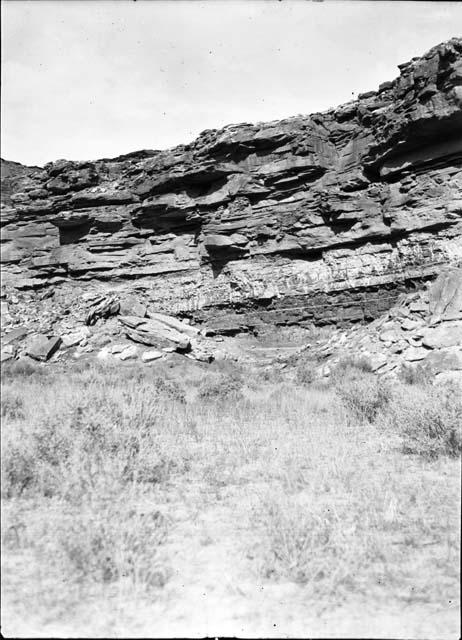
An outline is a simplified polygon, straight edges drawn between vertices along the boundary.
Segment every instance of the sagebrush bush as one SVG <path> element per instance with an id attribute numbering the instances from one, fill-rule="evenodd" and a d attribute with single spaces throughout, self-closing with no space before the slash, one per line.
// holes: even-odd
<path id="1" fill-rule="evenodd" d="M 457 457 L 461 454 L 462 406 L 462 395 L 459 388 L 447 384 L 447 386 L 429 386 L 425 387 L 405 386 L 396 389 L 386 411 L 386 418 L 389 424 L 403 437 L 403 450 L 407 453 L 417 454 L 430 459 L 443 455 Z"/>
<path id="2" fill-rule="evenodd" d="M 223 401 L 242 398 L 242 391 L 244 384 L 243 378 L 238 374 L 223 374 L 214 374 L 205 377 L 199 386 L 197 396 L 200 400 L 211 401 Z"/>
<path id="3" fill-rule="evenodd" d="M 390 384 L 372 373 L 365 371 L 360 368 L 354 367 L 342 369 L 342 375 L 336 375 L 333 379 L 335 390 L 344 405 L 351 420 L 361 423 L 372 423 L 377 418 L 379 414 L 385 410 L 392 396 L 392 388 Z"/>
<path id="4" fill-rule="evenodd" d="M 398 373 L 399 379 L 406 384 L 411 385 L 426 385 L 431 384 L 433 376 L 430 368 L 420 364 L 412 365 L 403 364 Z"/>
<path id="5" fill-rule="evenodd" d="M 88 481 L 86 463 L 91 464 L 103 457 L 116 475 L 124 482 L 134 481 L 148 483 L 161 482 L 181 461 L 174 461 L 166 452 L 160 434 L 173 413 L 181 421 L 185 397 L 174 385 L 161 379 L 137 385 L 120 378 L 117 385 L 110 377 L 96 383 L 88 372 L 82 381 L 79 376 L 70 383 L 64 382 L 45 388 L 32 385 L 30 391 L 35 397 L 24 404 L 23 411 L 27 413 L 14 430 L 8 430 L 3 442 L 3 493 L 8 496 L 21 495 L 25 490 L 47 496 L 64 495 L 72 488 L 72 493 L 78 496 L 79 488 Z"/>
<path id="6" fill-rule="evenodd" d="M 333 375 L 340 377 L 345 373 L 343 372 L 348 372 L 354 369 L 364 372 L 372 372 L 372 368 L 371 364 L 369 360 L 366 356 L 362 356 L 356 357 L 350 355 L 343 358 L 339 361 L 334 370 Z"/>
<path id="7" fill-rule="evenodd" d="M 15 443 L 10 443 L 2 446 L 2 461 L 1 470 L 2 476 L 1 489 L 2 497 L 11 498 L 15 496 L 21 496 L 23 492 L 37 481 L 38 474 L 36 460 L 33 453 L 26 444 L 19 445 Z"/>
<path id="8" fill-rule="evenodd" d="M 254 379 L 255 385 L 259 386 L 258 383 L 271 383 L 273 384 L 282 383 L 283 379 L 283 376 L 280 370 L 273 367 L 266 367 L 259 370 L 257 375 Z"/>
<path id="9" fill-rule="evenodd" d="M 52 561 L 72 580 L 83 582 L 109 583 L 128 578 L 135 588 L 141 587 L 145 590 L 164 585 L 168 577 L 168 570 L 158 553 L 159 546 L 166 541 L 168 530 L 167 520 L 160 512 L 154 509 L 147 512 L 132 508 L 128 502 L 123 502 L 114 496 L 109 500 L 102 500 L 99 495 L 97 501 L 89 504 L 71 518 L 64 518 L 54 525 L 53 532 L 49 528 L 45 541 L 48 552 L 53 554 Z"/>
<path id="10" fill-rule="evenodd" d="M 281 496 L 277 494 L 260 504 L 254 516 L 256 526 L 262 529 L 263 537 L 257 552 L 260 559 L 260 570 L 264 577 L 274 580 L 289 580 L 304 585 L 309 594 L 318 598 L 335 594 L 337 598 L 341 598 L 343 592 L 354 588 L 357 572 L 371 552 L 373 541 L 373 532 L 356 525 L 353 515 L 346 513 L 344 521 L 340 518 L 335 509 L 321 508 L 319 504 L 301 503 L 287 495 Z"/>
<path id="11" fill-rule="evenodd" d="M 37 363 L 37 364 L 25 359 L 21 359 L 3 363 L 1 369 L 2 378 L 4 381 L 19 378 L 35 377 L 48 374 L 46 368 Z"/>
<path id="12" fill-rule="evenodd" d="M 297 368 L 295 377 L 295 381 L 298 385 L 302 386 L 311 385 L 317 378 L 315 370 L 315 363 L 301 363 Z"/>
<path id="13" fill-rule="evenodd" d="M 20 419 L 24 417 L 23 408 L 24 404 L 23 399 L 19 394 L 18 391 L 10 388 L 3 389 L 1 396 L 1 416 L 13 419 Z"/>
<path id="14" fill-rule="evenodd" d="M 288 503 L 283 505 L 276 501 L 267 503 L 264 523 L 268 537 L 268 545 L 265 559 L 265 571 L 266 577 L 285 578 L 301 583 L 316 582 L 325 577 L 326 566 L 332 559 L 327 558 L 325 552 L 331 541 L 333 529 L 330 515 L 322 517 L 300 509 Z"/>

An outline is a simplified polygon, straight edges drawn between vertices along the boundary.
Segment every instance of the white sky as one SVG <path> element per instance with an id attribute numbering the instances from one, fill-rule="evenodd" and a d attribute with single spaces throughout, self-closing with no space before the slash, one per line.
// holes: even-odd
<path id="1" fill-rule="evenodd" d="M 28 164 L 41 164 L 58 158 L 89 159 L 114 156 L 142 148 L 161 149 L 193 140 L 202 130 L 239 122 L 255 122 L 326 110 L 399 75 L 396 65 L 423 53 L 437 43 L 462 33 L 462 3 L 430 2 L 351 2 L 347 0 L 316 2 L 297 0 L 215 0 L 201 1 L 60 0 L 3 0 L 2 11 L 2 157 Z"/>

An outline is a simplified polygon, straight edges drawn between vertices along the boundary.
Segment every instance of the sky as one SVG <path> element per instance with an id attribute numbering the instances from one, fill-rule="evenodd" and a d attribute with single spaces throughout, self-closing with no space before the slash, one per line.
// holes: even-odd
<path id="1" fill-rule="evenodd" d="M 356 97 L 361 92 L 376 89 L 381 82 L 395 78 L 399 73 L 397 65 L 462 32 L 462 3 L 440 2 L 265 0 L 136 0 L 2 0 L 2 101 L 1 108 L 2 158 L 36 166 L 61 158 L 82 160 L 111 157 L 141 149 L 162 149 L 193 140 L 201 131 L 241 122 L 259 122 L 322 111 Z"/>

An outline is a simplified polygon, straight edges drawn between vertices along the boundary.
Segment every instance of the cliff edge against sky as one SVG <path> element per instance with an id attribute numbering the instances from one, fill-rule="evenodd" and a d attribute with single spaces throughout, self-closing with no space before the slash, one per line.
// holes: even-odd
<path id="1" fill-rule="evenodd" d="M 206 130 L 192 143 L 164 151 L 142 151 L 111 159 L 80 162 L 60 160 L 38 168 L 2 161 L 2 286 L 30 292 L 51 288 L 68 292 L 74 299 L 89 288 L 101 292 L 137 291 L 140 298 L 154 309 L 213 323 L 226 330 L 260 321 L 318 323 L 369 319 L 392 305 L 401 290 L 438 274 L 443 265 L 460 263 L 462 256 L 462 39 L 455 38 L 398 67 L 401 75 L 353 101 L 326 112 L 267 123 L 231 125 L 220 130 Z"/>

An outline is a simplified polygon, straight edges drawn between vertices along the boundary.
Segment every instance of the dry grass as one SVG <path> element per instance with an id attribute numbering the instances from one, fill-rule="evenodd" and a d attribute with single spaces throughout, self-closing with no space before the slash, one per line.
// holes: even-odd
<path id="1" fill-rule="evenodd" d="M 459 388 L 450 386 L 434 386 L 424 385 L 410 388 L 405 386 L 398 387 L 394 392 L 384 417 L 391 425 L 394 430 L 402 433 L 403 441 L 403 448 L 406 453 L 413 453 L 431 459 L 444 455 L 459 457 L 462 449 L 462 395 Z"/>
<path id="2" fill-rule="evenodd" d="M 365 598 L 378 609 L 391 601 L 402 607 L 422 602 L 441 608 L 458 599 L 457 577 L 459 488 L 454 454 L 429 427 L 423 429 L 434 458 L 414 446 L 415 455 L 403 454 L 413 416 L 409 413 L 418 396 L 403 409 L 402 398 L 429 393 L 417 385 L 389 388 L 384 401 L 370 373 L 356 369 L 328 388 L 322 389 L 254 378 L 251 373 L 233 365 L 220 365 L 194 377 L 171 372 L 160 377 L 150 370 L 96 368 L 63 375 L 10 375 L 5 378 L 2 398 L 5 577 L 11 623 L 33 612 L 46 630 L 46 620 L 68 620 L 75 603 L 99 602 L 99 610 L 123 612 L 132 635 L 137 623 L 125 613 L 129 602 L 148 603 L 151 619 L 161 617 L 172 625 L 181 618 L 174 605 L 188 606 L 186 586 L 206 589 L 207 579 L 219 591 L 219 582 L 210 574 L 224 562 L 236 585 L 247 580 L 280 588 L 293 582 L 311 602 L 310 610 L 345 606 Z M 457 399 L 449 389 L 437 419 L 454 433 Z M 257 616 L 258 602 L 244 598 L 246 610 L 239 621 Z M 226 592 L 219 597 L 224 609 L 233 609 Z M 304 609 L 287 610 L 303 624 Z M 278 607 L 277 590 L 273 602 L 268 594 L 266 607 Z M 191 621 L 184 621 L 183 634 L 189 635 Z M 85 619 L 85 632 L 98 619 Z M 109 619 L 100 634 L 112 632 Z M 443 396 L 435 391 L 434 402 Z"/>

